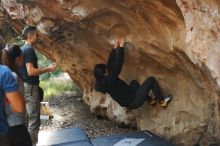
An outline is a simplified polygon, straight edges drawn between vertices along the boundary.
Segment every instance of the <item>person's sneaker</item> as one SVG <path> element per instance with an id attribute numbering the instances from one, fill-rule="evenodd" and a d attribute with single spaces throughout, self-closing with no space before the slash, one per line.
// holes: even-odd
<path id="1" fill-rule="evenodd" d="M 170 95 L 166 97 L 165 96 L 164 100 L 161 101 L 160 104 L 162 107 L 167 107 L 169 103 L 172 99 L 172 96 Z"/>
<path id="2" fill-rule="evenodd" d="M 149 102 L 150 105 L 155 105 L 156 103 L 156 98 L 154 97 L 152 98 L 151 99 Z"/>

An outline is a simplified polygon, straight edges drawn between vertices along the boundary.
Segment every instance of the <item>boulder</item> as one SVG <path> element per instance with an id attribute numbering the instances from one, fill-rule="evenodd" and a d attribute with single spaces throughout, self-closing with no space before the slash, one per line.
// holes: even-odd
<path id="1" fill-rule="evenodd" d="M 124 0 L 117 1 L 113 0 L 14 0 L 2 0 L 1 5 L 10 17 L 10 23 L 16 32 L 20 33 L 25 25 L 37 25 L 39 32 L 40 40 L 36 48 L 52 60 L 57 62 L 64 71 L 68 72 L 71 78 L 76 82 L 83 92 L 83 99 L 89 105 L 92 112 L 104 116 L 121 125 L 136 127 L 141 130 L 149 130 L 157 134 L 169 139 L 178 146 L 192 146 L 196 144 L 206 145 L 219 142 L 220 132 L 220 35 L 220 17 L 219 12 L 220 6 L 220 2 L 216 0 Z M 121 36 L 126 36 L 125 53 L 125 62 L 120 77 L 128 83 L 132 80 L 137 79 L 141 84 L 148 76 L 155 76 L 161 87 L 163 95 L 173 94 L 174 99 L 165 110 L 160 105 L 152 106 L 146 103 L 138 109 L 131 111 L 125 108 L 121 107 L 107 95 L 100 94 L 94 90 L 94 79 L 92 71 L 95 64 L 100 63 L 105 63 L 113 45 L 114 39 Z"/>

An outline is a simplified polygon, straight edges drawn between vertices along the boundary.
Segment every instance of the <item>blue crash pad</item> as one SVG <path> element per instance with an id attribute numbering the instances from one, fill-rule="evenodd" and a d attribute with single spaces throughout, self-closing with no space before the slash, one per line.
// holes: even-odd
<path id="1" fill-rule="evenodd" d="M 93 146 L 91 143 L 83 141 L 84 142 L 74 142 L 63 144 L 59 144 L 55 146 Z"/>
<path id="2" fill-rule="evenodd" d="M 69 129 L 65 129 L 53 131 L 47 131 L 49 132 L 41 131 L 39 134 L 39 141 L 37 145 L 38 146 L 175 146 L 171 144 L 166 140 L 148 131 L 144 131 L 128 134 L 117 135 L 101 137 L 93 139 L 90 141 L 81 128 L 73 128 Z"/>
<path id="3" fill-rule="evenodd" d="M 39 141 L 37 145 L 38 146 L 92 146 L 89 141 L 88 137 L 85 134 L 81 128 L 72 128 L 70 129 L 65 129 L 53 131 L 43 131 L 39 132 Z"/>
<path id="4" fill-rule="evenodd" d="M 141 132 L 134 133 L 128 134 L 118 135 L 102 137 L 96 138 L 92 140 L 92 144 L 95 146 L 174 146 L 166 140 L 154 134 L 149 131 L 143 131 Z"/>

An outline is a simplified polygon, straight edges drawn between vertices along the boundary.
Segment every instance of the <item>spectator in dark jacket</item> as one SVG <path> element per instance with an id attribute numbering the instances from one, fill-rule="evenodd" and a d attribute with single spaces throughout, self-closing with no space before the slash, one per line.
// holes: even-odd
<path id="1" fill-rule="evenodd" d="M 95 89 L 100 92 L 105 93 L 109 93 L 111 96 L 120 106 L 129 108 L 130 109 L 134 109 L 139 107 L 143 105 L 146 100 L 150 101 L 150 104 L 155 104 L 157 100 L 161 105 L 161 106 L 166 107 L 173 97 L 171 96 L 162 97 L 159 86 L 155 78 L 151 77 L 147 78 L 145 82 L 141 85 L 135 80 L 131 81 L 129 85 L 119 78 L 119 75 L 122 69 L 123 64 L 124 60 L 124 47 L 123 49 L 124 42 L 124 38 L 121 38 L 116 41 L 113 49 L 109 56 L 108 60 L 107 65 L 103 64 L 97 64 L 94 68 L 94 75 L 96 80 Z M 152 90 L 155 96 L 156 97 L 150 97 L 149 94 L 150 90 Z M 106 71 L 107 68 L 107 73 Z"/>

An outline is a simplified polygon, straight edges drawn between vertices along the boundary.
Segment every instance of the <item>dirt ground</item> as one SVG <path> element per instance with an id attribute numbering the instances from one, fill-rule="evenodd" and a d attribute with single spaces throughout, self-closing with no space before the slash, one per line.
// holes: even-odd
<path id="1" fill-rule="evenodd" d="M 109 120 L 103 118 L 97 117 L 89 111 L 89 107 L 83 102 L 81 97 L 74 92 L 69 92 L 67 93 L 63 93 L 59 96 L 53 97 L 49 99 L 50 109 L 53 115 L 53 118 L 49 120 L 44 120 L 40 121 L 42 122 L 40 129 L 43 130 L 52 130 L 66 128 L 74 127 L 78 127 L 82 128 L 89 138 L 93 138 L 103 136 L 119 134 L 128 133 L 136 131 L 136 129 L 126 128 L 121 128 Z"/>

